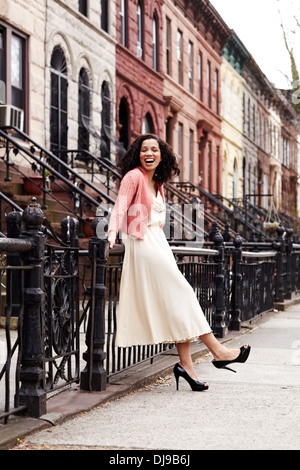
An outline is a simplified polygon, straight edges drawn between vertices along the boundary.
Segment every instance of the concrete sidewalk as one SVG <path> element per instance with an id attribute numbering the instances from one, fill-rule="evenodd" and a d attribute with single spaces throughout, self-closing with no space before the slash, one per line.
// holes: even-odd
<path id="1" fill-rule="evenodd" d="M 26 436 L 23 446 L 33 448 L 45 447 L 52 449 L 62 448 L 81 449 L 224 449 L 228 450 L 243 449 L 300 449 L 300 407 L 299 403 L 300 379 L 300 305 L 296 303 L 282 312 L 266 313 L 240 332 L 229 334 L 225 339 L 233 347 L 239 347 L 243 344 L 251 344 L 252 350 L 247 364 L 234 364 L 237 373 L 215 369 L 211 364 L 211 358 L 203 344 L 193 344 L 193 353 L 199 377 L 210 384 L 209 390 L 201 393 L 192 392 L 184 380 L 180 379 L 180 391 L 176 391 L 172 369 L 178 358 L 175 352 L 158 356 L 151 366 L 148 362 L 117 375 L 103 392 L 87 393 L 72 388 L 48 400 L 48 414 L 38 419 L 27 418 L 13 419 L 8 425 L 0 427 L 0 449 L 11 448 Z"/>

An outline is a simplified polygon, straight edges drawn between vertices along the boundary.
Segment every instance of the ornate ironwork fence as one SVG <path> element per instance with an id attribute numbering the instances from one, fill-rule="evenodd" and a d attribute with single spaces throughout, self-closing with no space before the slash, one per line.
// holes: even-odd
<path id="1" fill-rule="evenodd" d="M 1 283 L 4 287 L 5 299 L 0 317 L 5 319 L 5 352 L 0 341 L 0 382 L 5 396 L 3 409 L 1 400 L 0 417 L 5 423 L 11 414 L 23 412 L 36 418 L 46 413 L 48 393 L 67 384 L 78 383 L 83 390 L 96 391 L 104 390 L 111 376 L 144 360 L 150 360 L 173 345 L 160 345 L 123 348 L 117 348 L 114 341 L 117 325 L 118 298 L 124 248 L 120 245 L 110 252 L 106 235 L 107 221 L 100 212 L 91 224 L 95 235 L 90 239 L 87 253 L 78 249 L 77 230 L 77 220 L 67 217 L 62 224 L 62 239 L 47 237 L 44 216 L 38 204 L 34 201 L 22 212 L 12 212 L 7 217 L 8 223 L 7 238 L 0 238 L 0 250 L 2 258 L 0 269 Z M 276 241 L 269 243 L 243 244 L 238 234 L 232 243 L 225 243 L 220 233 L 216 231 L 204 248 L 177 246 L 171 246 L 180 270 L 192 286 L 214 332 L 220 337 L 224 337 L 228 329 L 239 330 L 242 322 L 273 308 L 274 302 L 282 302 L 300 289 L 300 245 L 292 243 L 292 232 L 280 227 Z M 80 259 L 82 255 L 86 257 L 90 275 L 87 288 L 80 289 Z M 80 336 L 84 332 L 86 348 L 82 355 Z M 17 320 L 17 331 L 10 330 L 12 317 Z M 81 368 L 81 353 L 86 365 Z M 14 388 L 11 378 L 14 373 Z"/>
<path id="2" fill-rule="evenodd" d="M 51 242 L 47 241 L 44 216 L 38 204 L 34 200 L 24 212 L 12 212 L 7 215 L 8 238 L 0 238 L 0 249 L 4 260 L 1 272 L 1 281 L 5 272 L 7 276 L 2 284 L 5 296 L 4 310 L 7 356 L 0 374 L 0 378 L 5 377 L 5 399 L 4 412 L 0 416 L 6 422 L 9 415 L 24 410 L 31 416 L 39 416 L 46 411 L 46 394 L 72 382 L 79 382 L 79 363 L 80 359 L 79 336 L 80 323 L 79 310 L 78 265 L 77 220 L 68 217 L 62 221 L 62 240 L 55 236 L 51 238 Z M 17 327 L 16 332 L 11 329 L 12 319 Z M 15 384 L 10 378 L 15 372 Z"/>
<path id="3" fill-rule="evenodd" d="M 9 265 L 10 255 L 13 254 L 31 250 L 32 246 L 30 241 L 18 240 L 12 238 L 8 240 L 1 239 L 1 265 L 0 270 L 1 292 L 1 312 L 6 321 L 2 325 L 5 332 L 5 341 L 0 342 L 0 393 L 4 399 L 4 407 L 0 411 L 0 416 L 7 424 L 8 417 L 12 414 L 18 413 L 25 410 L 26 406 L 20 403 L 20 380 L 21 352 L 23 348 L 23 340 L 22 329 L 24 314 L 24 293 L 25 277 L 33 267 L 19 264 Z M 18 278 L 18 284 L 20 295 L 18 299 L 23 308 L 19 308 L 14 295 L 15 291 L 15 282 L 16 275 Z M 18 312 L 18 326 L 17 330 L 11 329 L 11 325 L 15 317 Z M 10 393 L 13 388 L 14 396 Z M 14 372 L 14 377 L 12 381 L 11 377 Z"/>
<path id="4" fill-rule="evenodd" d="M 42 308 L 42 320 L 44 343 L 44 369 L 45 373 L 43 387 L 45 391 L 56 389 L 66 383 L 79 382 L 80 345 L 79 287 L 78 264 L 79 253 L 77 236 L 78 220 L 68 217 L 62 221 L 62 239 L 58 245 L 47 242 L 45 246 L 44 269 L 44 283 L 45 301 Z"/>

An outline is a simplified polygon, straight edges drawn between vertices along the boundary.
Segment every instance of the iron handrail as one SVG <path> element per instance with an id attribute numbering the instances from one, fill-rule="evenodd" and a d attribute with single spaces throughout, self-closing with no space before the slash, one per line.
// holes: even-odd
<path id="1" fill-rule="evenodd" d="M 242 251 L 242 257 L 249 258 L 263 258 L 274 257 L 278 254 L 277 253 L 276 251 L 271 251 L 253 252 L 246 252 Z"/>
<path id="2" fill-rule="evenodd" d="M 234 219 L 234 211 L 221 202 L 219 198 L 211 194 L 205 190 L 200 186 L 194 184 L 190 182 L 176 182 L 177 185 L 188 188 L 192 188 L 194 191 L 196 190 L 214 204 L 216 204 L 219 209 L 223 212 L 224 211 L 229 217 Z M 248 221 L 246 221 L 239 213 L 237 220 L 242 223 L 244 227 L 247 226 L 255 233 L 258 235 L 262 235 L 266 240 L 270 238 L 263 232 L 256 227 Z M 229 200 L 230 203 L 233 204 L 232 201 Z"/>
<path id="3" fill-rule="evenodd" d="M 191 199 L 181 190 L 175 187 L 176 182 L 171 182 L 166 184 L 166 188 L 171 194 L 176 196 L 184 203 L 191 203 Z M 214 222 L 218 224 L 219 228 L 221 228 L 225 231 L 225 225 L 223 221 L 217 218 L 214 214 L 207 211 L 206 211 L 204 215 L 207 222 L 214 223 Z M 233 235 L 237 234 L 232 230 Z"/>
<path id="4" fill-rule="evenodd" d="M 68 149 L 66 150 L 61 151 L 57 152 L 76 154 L 74 153 L 86 155 L 88 160 L 89 159 L 97 163 L 102 166 L 109 171 L 117 178 L 121 179 L 122 178 L 115 168 L 111 163 L 109 160 L 100 158 L 93 154 L 87 150 L 77 149 Z M 76 156 L 75 159 L 76 161 Z M 72 164 L 73 166 L 73 161 Z"/>
<path id="5" fill-rule="evenodd" d="M 171 249 L 174 254 L 180 255 L 184 255 L 188 256 L 190 255 L 194 256 L 201 255 L 216 256 L 219 254 L 219 250 L 201 248 L 185 247 L 180 247 L 172 246 Z"/>
<path id="6" fill-rule="evenodd" d="M 186 255 L 186 256 L 190 255 L 194 256 L 201 255 L 216 256 L 219 254 L 218 250 L 202 248 L 192 247 L 188 247 L 184 246 L 180 247 L 176 246 L 170 246 L 171 249 L 174 254 L 181 255 Z M 119 256 L 124 254 L 125 250 L 125 246 L 122 244 L 116 244 L 114 247 L 109 250 L 110 255 L 115 256 Z"/>
<path id="7" fill-rule="evenodd" d="M 51 173 L 57 178 L 69 186 L 75 192 L 86 198 L 90 202 L 94 205 L 99 206 L 99 203 L 93 198 L 75 185 L 60 173 L 51 166 L 37 157 L 30 151 L 21 145 L 14 139 L 4 132 L 3 129 L 7 130 L 10 129 L 18 133 L 22 138 L 27 140 L 42 151 L 46 156 L 50 158 L 56 163 L 62 167 L 69 172 L 87 186 L 96 192 L 109 203 L 114 203 L 114 199 L 105 194 L 101 189 L 96 186 L 81 175 L 78 174 L 74 169 L 70 167 L 58 157 L 49 151 L 44 148 L 30 137 L 15 127 L 5 126 L 0 128 L 0 136 L 9 141 L 13 145 L 21 151 L 25 152 L 28 156 L 34 160 L 40 165 Z M 45 188 L 43 189 L 47 192 Z"/>
<path id="8" fill-rule="evenodd" d="M 44 217 L 43 222 L 42 224 L 47 235 L 48 235 L 57 242 L 61 244 L 63 246 L 67 246 L 60 238 L 55 232 L 48 219 Z M 14 210 L 18 212 L 23 213 L 23 209 L 19 206 L 13 201 L 0 191 L 0 200 L 2 199 L 11 206 Z M 2 238 L 7 239 L 6 235 L 0 232 L 0 238 Z M 0 245 L 0 249 L 1 251 L 1 247 Z"/>
<path id="9" fill-rule="evenodd" d="M 2 192 L 0 192 L 0 198 L 2 199 L 10 205 L 17 211 L 19 212 L 23 212 L 23 209 L 19 206 L 13 201 L 9 198 Z"/>
<path id="10" fill-rule="evenodd" d="M 220 209 L 225 211 L 226 212 L 231 215 L 233 214 L 233 211 L 231 210 L 225 205 L 215 197 L 206 191 L 200 186 L 195 185 L 191 182 L 174 182 L 170 183 L 172 184 L 183 187 L 192 188 L 193 190 L 197 190 L 201 194 L 202 194 L 217 205 Z"/>
<path id="11" fill-rule="evenodd" d="M 32 248 L 32 244 L 33 243 L 28 240 L 24 240 L 17 238 L 0 238 L 0 252 L 5 252 L 3 251 L 12 252 L 27 252 L 31 250 Z"/>

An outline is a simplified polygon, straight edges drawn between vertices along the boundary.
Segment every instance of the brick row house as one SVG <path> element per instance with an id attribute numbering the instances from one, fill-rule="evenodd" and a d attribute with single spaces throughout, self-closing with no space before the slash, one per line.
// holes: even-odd
<path id="1" fill-rule="evenodd" d="M 172 145 L 179 157 L 182 171 L 181 178 L 186 181 L 190 181 L 197 185 L 201 184 L 204 189 L 212 193 L 220 193 L 222 186 L 221 131 L 221 90 L 220 83 L 222 56 L 222 50 L 230 34 L 230 30 L 209 2 L 196 1 L 178 1 L 166 0 L 164 5 L 165 17 L 164 37 L 165 45 L 164 73 L 165 125 L 165 138 Z"/>
<path id="2" fill-rule="evenodd" d="M 233 32 L 227 42 L 223 50 L 223 54 L 221 71 L 222 103 L 221 116 L 222 114 L 222 147 L 223 177 L 222 196 L 227 199 L 241 200 L 245 194 L 246 186 L 250 188 L 251 184 L 247 177 L 251 173 L 249 170 L 251 164 L 254 167 L 257 163 L 256 153 L 255 149 L 250 150 L 248 141 L 243 140 L 243 110 L 241 104 L 243 100 L 243 92 L 244 84 L 242 73 L 245 63 L 250 58 L 250 54 L 234 32 Z"/>
<path id="3" fill-rule="evenodd" d="M 242 199 L 251 194 L 256 202 L 267 208 L 270 202 L 266 194 L 272 193 L 277 209 L 299 215 L 298 192 L 298 121 L 288 92 L 276 89 L 260 70 L 251 54 L 221 17 L 208 0 L 102 0 L 98 2 L 83 0 L 2 0 L 0 15 L 0 125 L 7 121 L 6 109 L 10 108 L 18 110 L 19 124 L 35 141 L 55 152 L 79 148 L 116 162 L 119 152 L 128 147 L 137 135 L 144 132 L 153 132 L 168 141 L 172 146 L 180 161 L 182 181 L 190 181 L 213 194 L 221 194 L 231 199 Z"/>
<path id="4" fill-rule="evenodd" d="M 250 200 L 267 209 L 269 208 L 272 200 L 278 211 L 291 215 L 296 215 L 297 199 L 297 163 L 298 145 L 297 141 L 298 117 L 292 105 L 291 97 L 287 98 L 286 94 L 280 90 L 276 89 L 259 68 L 252 56 L 246 63 L 242 73 L 243 77 L 243 150 L 244 172 L 243 178 L 244 184 L 244 196 L 248 195 Z"/>
<path id="5" fill-rule="evenodd" d="M 163 136 L 163 75 L 161 71 L 162 61 L 162 35 L 163 23 L 162 0 L 141 1 L 117 0 L 116 8 L 118 12 L 116 26 L 117 41 L 116 48 L 116 124 L 118 138 L 126 149 L 140 133 L 150 132 Z"/>

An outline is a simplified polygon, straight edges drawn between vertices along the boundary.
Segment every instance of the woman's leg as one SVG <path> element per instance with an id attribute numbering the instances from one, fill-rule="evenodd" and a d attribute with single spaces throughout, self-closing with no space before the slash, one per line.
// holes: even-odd
<path id="1" fill-rule="evenodd" d="M 195 372 L 192 360 L 190 350 L 190 342 L 186 342 L 184 343 L 176 343 L 176 345 L 180 361 L 181 366 L 183 367 L 192 379 L 197 380 L 198 380 L 198 378 L 196 372 Z"/>
<path id="2" fill-rule="evenodd" d="M 211 333 L 200 336 L 201 341 L 205 344 L 212 354 L 215 360 L 233 360 L 239 355 L 240 351 L 239 349 L 230 349 L 225 346 L 218 341 L 215 337 L 213 333 Z M 176 343 L 176 345 L 181 365 L 191 377 L 195 380 L 199 380 L 195 371 L 192 360 L 190 350 L 190 342 L 186 342 L 184 343 Z"/>
<path id="3" fill-rule="evenodd" d="M 223 344 L 218 341 L 215 337 L 213 333 L 211 333 L 200 336 L 201 341 L 205 344 L 212 354 L 215 360 L 233 360 L 239 355 L 240 351 L 239 349 L 232 349 L 228 348 Z"/>

